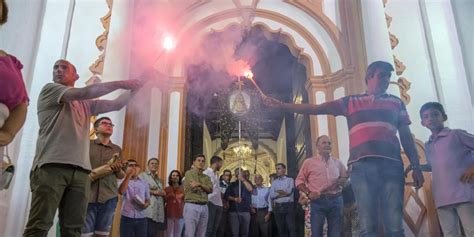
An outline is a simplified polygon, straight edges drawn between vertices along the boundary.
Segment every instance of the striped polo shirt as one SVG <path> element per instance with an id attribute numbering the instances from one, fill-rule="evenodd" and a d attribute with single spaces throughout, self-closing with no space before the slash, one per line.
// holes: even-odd
<path id="1" fill-rule="evenodd" d="M 358 161 L 360 159 L 368 157 L 380 157 L 402 162 L 400 143 L 396 135 L 399 127 L 402 125 L 408 125 L 411 123 L 405 106 L 401 99 L 393 95 L 385 94 L 377 96 L 366 94 L 347 96 L 337 100 L 325 103 L 330 114 L 336 115 L 341 115 L 346 116 L 349 130 L 350 150 L 350 156 L 348 164 Z"/>

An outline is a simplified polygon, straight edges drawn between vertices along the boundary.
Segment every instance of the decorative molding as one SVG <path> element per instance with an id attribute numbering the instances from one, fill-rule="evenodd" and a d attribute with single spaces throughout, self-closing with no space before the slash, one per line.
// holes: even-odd
<path id="1" fill-rule="evenodd" d="M 408 95 L 408 91 L 411 87 L 411 82 L 410 82 L 404 77 L 399 77 L 398 81 L 396 82 L 390 82 L 390 84 L 393 84 L 398 86 L 400 91 L 400 99 L 406 104 L 408 104 L 411 100 L 411 98 L 409 94 Z"/>
<path id="2" fill-rule="evenodd" d="M 410 88 L 411 83 L 409 81 L 406 77 L 401 77 L 401 76 L 406 69 L 406 67 L 403 62 L 399 60 L 395 54 L 393 54 L 393 59 L 395 67 L 395 71 L 397 76 L 400 76 L 397 81 L 398 82 L 393 82 L 390 84 L 394 84 L 398 86 L 400 91 L 400 96 L 402 100 L 405 104 L 408 104 L 411 100 L 410 95 L 409 97 L 408 91 Z M 393 50 L 399 45 L 399 40 L 396 36 L 396 35 L 389 31 L 389 35 L 391 47 L 392 51 Z M 387 25 L 388 28 L 390 28 L 393 19 L 389 14 L 385 13 Z M 384 6 L 385 9 L 388 2 L 388 0 L 383 0 Z"/>
<path id="3" fill-rule="evenodd" d="M 392 51 L 399 43 L 399 41 L 397 37 L 393 34 L 390 31 L 389 34 L 391 46 Z"/>
<path id="4" fill-rule="evenodd" d="M 392 20 L 392 17 L 386 13 L 385 14 L 386 21 L 387 25 L 387 28 L 390 28 Z"/>
<path id="5" fill-rule="evenodd" d="M 403 62 L 399 60 L 396 56 L 397 55 L 393 55 L 394 62 L 395 66 L 396 75 L 400 76 L 401 75 L 402 75 L 406 68 L 406 67 L 403 63 Z"/>
<path id="6" fill-rule="evenodd" d="M 284 2 L 294 6 L 306 12 L 322 25 L 324 29 L 328 32 L 332 40 L 336 42 L 340 40 L 342 33 L 337 27 L 335 23 L 328 17 L 324 14 L 323 9 L 323 0 L 316 0 L 312 1 L 304 0 L 284 0 Z"/>
<path id="7" fill-rule="evenodd" d="M 96 45 L 97 49 L 101 52 L 97 59 L 96 60 L 89 68 L 89 69 L 93 74 L 94 75 L 102 75 L 103 71 L 105 54 L 108 38 L 110 23 L 112 11 L 113 0 L 106 0 L 109 11 L 108 10 L 107 14 L 100 19 L 103 27 L 104 28 L 104 32 L 96 38 Z"/>

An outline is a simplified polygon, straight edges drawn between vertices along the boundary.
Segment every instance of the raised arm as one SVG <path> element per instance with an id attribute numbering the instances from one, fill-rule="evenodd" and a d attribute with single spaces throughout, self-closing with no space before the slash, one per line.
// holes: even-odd
<path id="1" fill-rule="evenodd" d="M 121 195 L 125 193 L 128 187 L 128 185 L 129 181 L 132 176 L 134 171 L 131 171 L 131 172 L 127 170 L 127 172 L 124 179 L 120 184 L 119 188 L 118 189 L 118 193 Z"/>
<path id="2" fill-rule="evenodd" d="M 308 114 L 319 115 L 323 114 L 338 115 L 344 115 L 343 107 L 339 100 L 333 101 L 329 101 L 329 102 L 317 105 L 313 104 L 298 104 L 286 103 L 282 102 L 270 97 L 265 97 L 262 102 L 267 106 L 273 108 L 281 109 L 285 111 L 303 114 Z"/>
<path id="3" fill-rule="evenodd" d="M 100 100 L 96 101 L 95 109 L 93 110 L 94 114 L 98 114 L 110 112 L 119 110 L 125 106 L 130 100 L 134 95 L 136 95 L 139 90 L 134 90 L 130 92 L 125 92 L 120 95 L 120 96 L 113 100 Z"/>
<path id="4" fill-rule="evenodd" d="M 77 100 L 82 100 L 93 99 L 105 95 L 118 89 L 132 90 L 137 89 L 142 86 L 142 81 L 135 79 L 131 80 L 115 81 L 109 82 L 93 84 L 82 88 L 72 88 L 66 91 L 63 95 L 60 100 L 62 102 L 67 102 Z"/>

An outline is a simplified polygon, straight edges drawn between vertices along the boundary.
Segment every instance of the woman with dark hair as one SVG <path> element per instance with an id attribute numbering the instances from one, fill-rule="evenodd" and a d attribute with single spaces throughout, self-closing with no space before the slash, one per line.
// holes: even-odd
<path id="1" fill-rule="evenodd" d="M 14 138 L 25 122 L 28 103 L 29 101 L 24 81 L 22 75 L 21 70 L 23 66 L 17 58 L 0 49 L 0 85 L 2 85 L 0 89 L 0 147 L 8 145 Z M 0 26 L 7 22 L 8 10 L 5 0 L 0 0 Z"/>
<path id="2" fill-rule="evenodd" d="M 182 185 L 182 175 L 178 170 L 174 170 L 169 173 L 168 182 L 169 186 L 165 188 L 166 196 L 166 207 L 167 229 L 167 237 L 180 237 L 183 228 L 184 222 L 183 218 L 184 200 L 184 191 Z"/>

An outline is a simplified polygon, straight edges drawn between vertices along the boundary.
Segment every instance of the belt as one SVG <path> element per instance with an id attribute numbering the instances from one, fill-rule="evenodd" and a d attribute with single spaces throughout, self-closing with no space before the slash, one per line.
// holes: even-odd
<path id="1" fill-rule="evenodd" d="M 40 167 L 51 167 L 67 169 L 72 169 L 79 170 L 89 173 L 92 171 L 83 168 L 79 166 L 70 164 L 54 163 L 48 163 L 44 164 Z"/>
<path id="2" fill-rule="evenodd" d="M 203 205 L 207 205 L 207 202 L 185 202 L 190 204 L 201 205 L 202 206 Z"/>
<path id="3" fill-rule="evenodd" d="M 257 211 L 267 211 L 268 209 L 268 207 L 265 207 L 261 208 L 256 208 Z"/>
<path id="4" fill-rule="evenodd" d="M 276 206 L 280 206 L 293 205 L 293 202 L 285 202 L 281 203 L 275 202 L 274 205 Z"/>
<path id="5" fill-rule="evenodd" d="M 341 196 L 342 192 L 339 192 L 335 194 L 321 194 L 319 198 L 322 199 L 331 199 L 336 198 L 340 196 Z"/>

